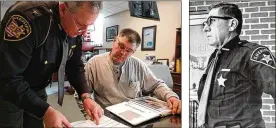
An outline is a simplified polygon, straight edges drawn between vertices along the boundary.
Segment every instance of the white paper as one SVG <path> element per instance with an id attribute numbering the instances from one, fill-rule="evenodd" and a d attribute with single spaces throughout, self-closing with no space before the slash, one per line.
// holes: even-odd
<path id="1" fill-rule="evenodd" d="M 98 125 L 96 125 L 96 123 L 90 120 L 85 120 L 73 122 L 71 124 L 73 128 L 76 127 L 129 127 L 112 119 L 108 117 L 103 115 L 100 120 L 100 124 Z"/>

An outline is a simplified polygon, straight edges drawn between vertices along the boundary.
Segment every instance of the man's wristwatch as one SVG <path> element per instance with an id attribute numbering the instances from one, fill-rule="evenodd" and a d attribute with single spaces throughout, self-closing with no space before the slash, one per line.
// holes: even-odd
<path id="1" fill-rule="evenodd" d="M 85 99 L 89 98 L 92 99 L 91 95 L 89 94 L 87 94 L 81 97 L 81 99 L 82 103 Z"/>

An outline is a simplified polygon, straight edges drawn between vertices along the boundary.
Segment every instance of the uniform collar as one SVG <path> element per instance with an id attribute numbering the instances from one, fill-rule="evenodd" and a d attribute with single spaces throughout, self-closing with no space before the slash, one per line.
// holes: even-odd
<path id="1" fill-rule="evenodd" d="M 224 51 L 230 51 L 236 47 L 240 44 L 240 42 L 239 44 L 240 40 L 239 36 L 237 36 L 235 37 L 225 44 L 221 50 Z"/>
<path id="2" fill-rule="evenodd" d="M 232 50 L 233 50 L 241 45 L 239 36 L 237 36 L 235 37 L 228 42 L 223 46 L 219 52 L 219 54 L 223 54 L 224 57 L 223 58 L 227 60 L 228 58 L 231 54 L 230 54 Z M 213 53 L 213 57 L 214 57 L 216 52 L 218 49 L 216 49 Z"/>
<path id="3" fill-rule="evenodd" d="M 64 30 L 61 25 L 60 19 L 59 6 L 59 2 L 56 2 L 52 8 L 53 10 L 53 20 L 55 24 L 56 24 L 58 28 L 61 32 L 60 34 L 62 35 L 60 36 L 64 38 L 67 37 L 67 34 Z"/>
<path id="4" fill-rule="evenodd" d="M 55 6 L 53 8 L 53 16 L 54 22 L 58 25 L 60 30 L 64 30 L 63 29 L 61 25 L 60 20 L 59 8 L 59 4 L 58 1 L 56 5 L 55 3 Z"/>

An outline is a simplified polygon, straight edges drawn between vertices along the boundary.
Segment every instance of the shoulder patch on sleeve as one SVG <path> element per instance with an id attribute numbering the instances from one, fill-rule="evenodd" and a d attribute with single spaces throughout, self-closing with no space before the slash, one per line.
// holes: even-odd
<path id="1" fill-rule="evenodd" d="M 26 19 L 19 15 L 13 15 L 9 20 L 6 25 L 4 35 L 4 40 L 11 41 L 19 41 L 29 36 L 31 32 L 32 32 L 31 27 L 29 23 Z"/>
<path id="2" fill-rule="evenodd" d="M 260 47 L 256 49 L 255 49 L 252 54 L 250 60 L 255 62 L 263 64 L 270 67 L 274 69 L 276 69 L 275 59 L 274 58 L 272 54 L 269 50 L 269 49 L 264 47 Z"/>

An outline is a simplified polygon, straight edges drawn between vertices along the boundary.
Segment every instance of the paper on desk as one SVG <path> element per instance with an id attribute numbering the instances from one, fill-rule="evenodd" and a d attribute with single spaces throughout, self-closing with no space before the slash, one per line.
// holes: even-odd
<path id="1" fill-rule="evenodd" d="M 73 128 L 76 127 L 129 127 L 112 119 L 103 115 L 101 118 L 100 123 L 99 125 L 96 125 L 93 121 L 89 120 L 85 120 L 73 122 L 71 124 Z"/>

